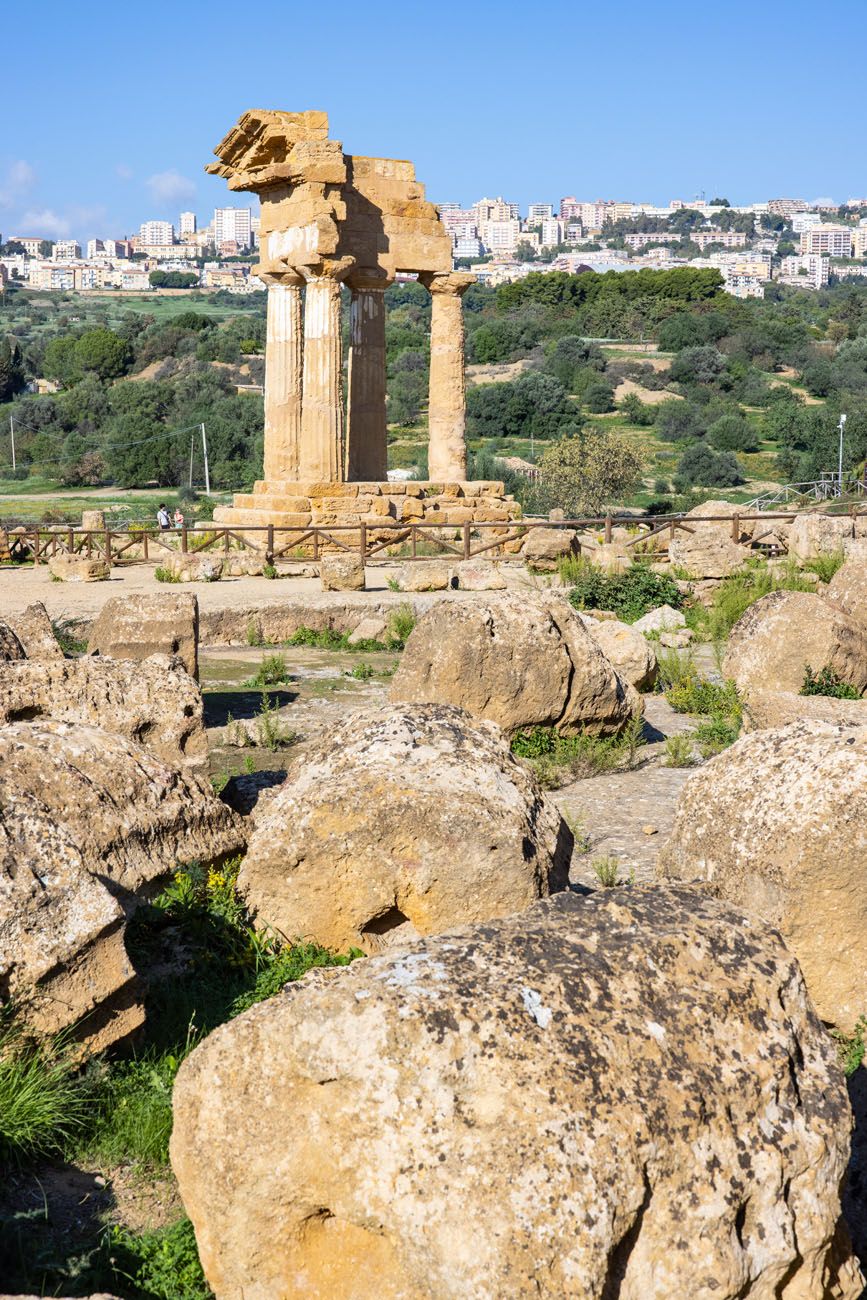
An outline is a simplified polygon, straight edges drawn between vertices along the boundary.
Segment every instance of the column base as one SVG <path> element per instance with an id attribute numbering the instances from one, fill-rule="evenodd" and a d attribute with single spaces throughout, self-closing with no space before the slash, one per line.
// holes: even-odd
<path id="1" fill-rule="evenodd" d="M 335 534 L 344 545 L 358 545 L 360 523 L 367 525 L 368 537 L 381 544 L 393 537 L 395 546 L 401 546 L 407 537 L 397 525 L 441 524 L 443 540 L 453 541 L 455 529 L 469 523 L 501 524 L 503 533 L 521 516 L 521 506 L 504 489 L 503 481 L 423 482 L 326 482 L 269 480 L 256 482 L 252 493 L 235 494 L 232 506 L 215 508 L 214 523 L 240 530 L 271 525 L 283 531 L 275 540 L 277 550 L 292 545 L 292 534 L 297 532 L 299 549 L 305 554 L 313 553 L 311 541 L 301 542 L 303 531 L 311 526 L 352 528 L 351 532 Z M 249 533 L 251 543 L 265 548 L 265 535 Z M 493 541 L 499 529 L 484 530 Z M 328 549 L 327 541 L 319 549 Z"/>

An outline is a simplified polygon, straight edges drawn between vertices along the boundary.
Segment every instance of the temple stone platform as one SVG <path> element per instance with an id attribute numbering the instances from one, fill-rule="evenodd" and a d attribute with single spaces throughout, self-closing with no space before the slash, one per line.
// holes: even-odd
<path id="1" fill-rule="evenodd" d="M 447 527 L 478 523 L 502 523 L 506 532 L 509 524 L 521 517 L 521 508 L 512 495 L 505 494 L 503 481 L 426 482 L 422 481 L 327 482 L 269 480 L 256 482 L 252 493 L 235 495 L 233 506 L 215 508 L 213 522 L 235 528 L 273 526 L 282 529 L 367 525 L 369 529 L 397 523 L 414 524 L 437 524 Z M 389 535 L 383 529 L 383 540 Z"/>

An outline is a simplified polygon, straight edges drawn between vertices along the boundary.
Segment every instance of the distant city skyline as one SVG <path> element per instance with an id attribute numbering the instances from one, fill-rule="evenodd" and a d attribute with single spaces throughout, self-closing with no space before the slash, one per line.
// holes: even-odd
<path id="1" fill-rule="evenodd" d="M 612 11 L 581 12 L 556 0 L 536 19 L 522 5 L 482 1 L 474 7 L 472 29 L 443 12 L 432 32 L 430 11 L 378 0 L 361 7 L 334 0 L 324 30 L 321 13 L 262 0 L 252 22 L 223 0 L 214 0 L 200 29 L 177 37 L 177 6 L 154 0 L 147 24 L 130 28 L 99 3 L 77 26 L 55 0 L 48 0 L 39 45 L 27 57 L 8 60 L 1 93 L 7 127 L 0 149 L 0 229 L 3 233 L 86 238 L 130 234 L 145 220 L 176 219 L 183 208 L 205 216 L 218 206 L 249 201 L 203 171 L 217 141 L 247 107 L 324 108 L 346 150 L 413 158 L 432 201 L 471 203 L 483 195 L 505 195 L 525 210 L 531 202 L 557 203 L 564 194 L 654 202 L 721 194 L 737 205 L 780 196 L 846 199 L 867 189 L 856 147 L 861 87 L 859 42 L 844 35 L 859 31 L 864 9 L 856 0 L 840 0 L 832 34 L 817 40 L 813 7 L 796 0 L 781 14 L 737 0 L 709 12 L 661 0 L 652 8 L 627 0 Z"/>

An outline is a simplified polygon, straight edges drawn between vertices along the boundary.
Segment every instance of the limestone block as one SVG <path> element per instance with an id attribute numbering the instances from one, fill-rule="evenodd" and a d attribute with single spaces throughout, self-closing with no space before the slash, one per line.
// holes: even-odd
<path id="1" fill-rule="evenodd" d="M 740 689 L 748 693 L 755 689 L 800 692 L 808 665 L 815 673 L 828 667 L 843 681 L 849 683 L 862 692 L 867 688 L 867 627 L 817 594 L 779 590 L 762 597 L 749 607 L 732 629 L 723 665 L 725 675 L 734 679 Z"/>
<path id="2" fill-rule="evenodd" d="M 63 659 L 63 653 L 54 634 L 51 620 L 43 603 L 38 602 L 29 606 L 22 612 L 17 612 L 7 615 L 5 619 L 17 638 L 28 660 Z"/>
<path id="3" fill-rule="evenodd" d="M 461 590 L 482 591 L 503 590 L 506 586 L 498 565 L 490 560 L 470 560 L 458 562 L 453 569 Z"/>
<path id="4" fill-rule="evenodd" d="M 427 701 L 448 703 L 495 722 L 511 733 L 527 726 L 555 726 L 565 734 L 584 731 L 598 735 L 615 734 L 644 709 L 640 695 L 619 676 L 567 601 L 555 595 L 503 592 L 472 600 L 440 601 L 423 614 L 413 629 L 392 682 L 390 698 L 395 701 Z"/>
<path id="5" fill-rule="evenodd" d="M 165 567 L 182 582 L 209 582 L 218 581 L 222 577 L 224 566 L 222 557 L 207 552 L 182 554 L 178 553 L 171 556 L 163 562 Z"/>
<path id="6" fill-rule="evenodd" d="M 851 554 L 837 571 L 824 593 L 824 598 L 838 606 L 867 628 L 867 555 L 863 558 Z"/>
<path id="7" fill-rule="evenodd" d="M 401 518 L 405 520 L 419 520 L 424 518 L 425 514 L 425 508 L 422 501 L 413 496 L 407 496 L 402 504 L 401 511 Z"/>
<path id="8" fill-rule="evenodd" d="M 357 947 L 370 954 L 461 923 L 509 914 L 566 885 L 572 837 L 553 803 L 543 794 L 533 775 L 512 756 L 501 730 L 448 706 L 410 704 L 361 710 L 344 721 L 288 771 L 285 782 L 257 820 L 238 884 L 258 922 L 285 934 L 308 936 L 334 951 Z"/>
<path id="9" fill-rule="evenodd" d="M 556 570 L 560 561 L 568 556 L 577 554 L 580 548 L 576 531 L 571 529 L 547 528 L 531 528 L 527 532 L 522 544 L 522 555 L 532 568 L 548 571 Z"/>
<path id="10" fill-rule="evenodd" d="M 159 594 L 129 595 L 108 600 L 90 630 L 88 641 L 88 653 L 119 659 L 144 660 L 155 654 L 179 655 L 189 675 L 196 678 L 198 674 L 197 657 L 199 633 L 199 614 L 197 597 L 193 594 L 168 592 Z"/>
<path id="11" fill-rule="evenodd" d="M 103 510 L 95 509 L 83 511 L 80 528 L 84 531 L 104 531 L 106 527 L 105 514 Z"/>
<path id="12" fill-rule="evenodd" d="M 144 1019 L 143 994 L 123 942 L 127 917 L 180 862 L 209 862 L 244 849 L 247 834 L 239 818 L 211 792 L 210 785 L 167 764 L 132 741 L 95 727 L 41 719 L 0 726 L 0 787 L 3 791 L 0 824 L 0 988 L 23 1009 L 29 1029 L 38 1033 L 73 1032 L 90 1052 L 100 1051 L 139 1028 Z M 53 671 L 53 665 L 23 664 L 21 668 Z"/>
<path id="13" fill-rule="evenodd" d="M 774 933 L 733 907 L 685 889 L 629 889 L 557 895 L 515 915 L 417 941 L 407 950 L 359 961 L 337 973 L 319 969 L 211 1033 L 182 1064 L 174 1088 L 173 1167 L 196 1234 L 204 1271 L 221 1300 L 267 1300 L 300 1295 L 326 1300 L 704 1300 L 856 1300 L 863 1285 L 840 1216 L 839 1189 L 848 1164 L 851 1112 L 832 1044 L 818 1023 L 796 962 Z"/>
<path id="14" fill-rule="evenodd" d="M 684 786 L 677 807 L 671 837 L 660 856 L 660 873 L 664 879 L 699 883 L 716 897 L 732 902 L 779 932 L 803 970 L 809 992 L 822 1019 L 849 1033 L 864 1010 L 863 938 L 867 921 L 867 892 L 864 888 L 864 863 L 867 852 L 867 727 L 801 720 L 789 726 L 752 732 L 696 771 Z"/>
<path id="15" fill-rule="evenodd" d="M 77 555 L 57 554 L 49 559 L 48 564 L 49 572 L 55 580 L 71 582 L 91 582 L 108 580 L 110 576 L 110 566 L 106 561 L 96 558 L 88 559 Z"/>
<path id="16" fill-rule="evenodd" d="M 365 589 L 365 567 L 360 555 L 341 552 L 325 556 L 320 561 L 320 576 L 323 591 L 352 591 Z"/>
<path id="17" fill-rule="evenodd" d="M 632 625 L 633 629 L 642 633 L 669 631 L 686 627 L 686 619 L 683 613 L 666 604 L 655 608 L 637 620 Z"/>
<path id="18" fill-rule="evenodd" d="M 854 537 L 854 526 L 851 516 L 830 516 L 809 514 L 796 516 L 790 527 L 788 542 L 790 557 L 800 561 L 806 561 L 821 555 L 832 554 L 841 550 L 844 540 Z"/>
<path id="19" fill-rule="evenodd" d="M 588 616 L 581 616 L 582 622 L 616 671 L 619 677 L 641 691 L 650 690 L 656 680 L 658 669 L 657 657 L 651 645 L 643 635 L 633 627 L 614 619 L 598 620 Z"/>
<path id="20" fill-rule="evenodd" d="M 355 645 L 362 641 L 375 640 L 379 641 L 384 640 L 387 628 L 387 623 L 385 619 L 380 617 L 365 617 L 360 622 L 350 634 L 347 639 L 348 645 Z"/>
<path id="21" fill-rule="evenodd" d="M 743 714 L 743 731 L 747 732 L 772 728 L 781 728 L 800 721 L 821 722 L 850 726 L 867 727 L 867 699 L 852 700 L 823 696 L 805 696 L 789 691 L 767 690 L 752 690 L 744 703 Z"/>
<path id="22" fill-rule="evenodd" d="M 404 565 L 399 572 L 398 579 L 401 591 L 412 592 L 447 590 L 452 584 L 452 571 L 449 565 L 436 561 L 419 560 Z"/>

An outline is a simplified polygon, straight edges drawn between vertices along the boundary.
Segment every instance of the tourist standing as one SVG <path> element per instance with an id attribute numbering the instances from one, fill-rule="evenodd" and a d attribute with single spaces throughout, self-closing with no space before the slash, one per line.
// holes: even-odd
<path id="1" fill-rule="evenodd" d="M 157 522 L 161 531 L 167 531 L 170 527 L 170 518 L 168 510 L 165 504 L 160 504 L 157 515 Z"/>

